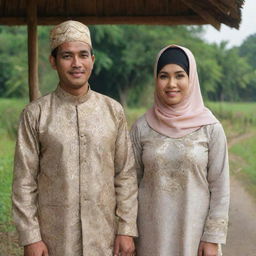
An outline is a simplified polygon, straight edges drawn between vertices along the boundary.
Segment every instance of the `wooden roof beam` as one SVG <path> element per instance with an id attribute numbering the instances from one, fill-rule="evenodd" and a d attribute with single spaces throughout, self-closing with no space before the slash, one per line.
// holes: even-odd
<path id="1" fill-rule="evenodd" d="M 221 23 L 212 15 L 207 11 L 207 9 L 200 6 L 200 1 L 194 0 L 182 0 L 182 2 L 195 12 L 205 20 L 207 24 L 211 24 L 213 26 L 218 30 L 220 30 Z"/>
<path id="2" fill-rule="evenodd" d="M 198 25 L 209 24 L 206 19 L 199 17 L 196 15 L 192 15 L 188 16 L 109 16 L 99 17 L 95 16 L 61 17 L 37 17 L 37 25 L 55 25 L 67 20 L 70 19 L 78 20 L 88 25 L 113 24 L 122 24 L 155 25 Z M 26 25 L 27 23 L 26 19 L 23 17 L 18 18 L 14 17 L 0 17 L 0 24 L 5 25 Z M 26 0 L 29 1 L 31 0 Z"/>

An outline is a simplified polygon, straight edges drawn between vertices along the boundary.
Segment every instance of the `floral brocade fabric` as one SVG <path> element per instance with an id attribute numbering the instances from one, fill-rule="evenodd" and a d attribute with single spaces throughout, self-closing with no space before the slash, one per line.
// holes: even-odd
<path id="1" fill-rule="evenodd" d="M 13 210 L 14 220 L 19 234 L 20 244 L 25 245 L 41 240 L 45 242 L 49 250 L 49 256 L 112 256 L 115 234 L 137 236 L 136 222 L 137 214 L 137 182 L 134 164 L 134 158 L 123 110 L 120 104 L 108 97 L 89 90 L 85 96 L 79 97 L 72 96 L 58 87 L 56 91 L 41 98 L 29 104 L 22 113 L 18 134 L 15 159 L 13 190 Z"/>
<path id="2" fill-rule="evenodd" d="M 225 243 L 227 232 L 229 200 L 229 171 L 226 139 L 221 123 L 206 125 L 191 133 L 180 138 L 172 138 L 162 135 L 150 128 L 143 115 L 133 126 L 131 132 L 131 137 L 134 149 L 139 186 L 139 197 L 138 226 L 139 236 L 137 240 L 137 256 L 163 256 L 167 255 L 176 256 L 197 256 L 198 248 L 200 241 L 216 243 Z"/>

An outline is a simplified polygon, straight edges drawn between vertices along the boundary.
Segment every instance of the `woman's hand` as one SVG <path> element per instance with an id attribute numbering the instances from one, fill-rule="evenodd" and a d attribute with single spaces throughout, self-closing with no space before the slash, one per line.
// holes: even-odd
<path id="1" fill-rule="evenodd" d="M 48 256 L 48 250 L 46 246 L 43 241 L 38 241 L 40 242 L 33 243 L 25 246 L 24 249 L 24 256 Z"/>
<path id="2" fill-rule="evenodd" d="M 199 245 L 198 254 L 198 256 L 218 256 L 218 245 L 217 243 L 213 243 L 201 241 Z"/>

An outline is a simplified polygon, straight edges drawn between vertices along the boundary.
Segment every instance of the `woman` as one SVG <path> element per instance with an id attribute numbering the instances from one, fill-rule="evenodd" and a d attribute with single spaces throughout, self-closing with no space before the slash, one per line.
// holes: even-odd
<path id="1" fill-rule="evenodd" d="M 226 241 L 229 201 L 229 171 L 226 138 L 222 126 L 210 111 L 204 106 L 201 94 L 194 56 L 188 49 L 175 45 L 170 45 L 160 51 L 157 58 L 155 68 L 155 78 L 156 84 L 154 105 L 139 119 L 135 123 L 132 128 L 131 133 L 136 160 L 139 185 L 139 211 L 138 218 L 139 238 L 137 242 L 137 256 L 207 256 L 220 255 L 220 249 L 218 245 Z"/>

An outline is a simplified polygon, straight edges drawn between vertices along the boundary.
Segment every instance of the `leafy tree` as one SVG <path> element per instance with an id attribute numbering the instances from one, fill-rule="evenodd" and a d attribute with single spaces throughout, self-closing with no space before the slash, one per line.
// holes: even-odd
<path id="1" fill-rule="evenodd" d="M 113 97 L 125 104 L 136 106 L 143 104 L 148 105 L 153 99 L 152 95 L 154 89 L 153 68 L 156 56 L 160 49 L 169 44 L 178 44 L 190 48 L 196 57 L 202 93 L 204 98 L 212 100 L 256 100 L 256 34 L 247 38 L 241 46 L 237 48 L 227 49 L 225 41 L 220 44 L 209 44 L 203 41 L 202 37 L 204 29 L 198 26 L 156 26 L 107 25 L 90 27 L 96 61 L 90 83 L 93 89 Z M 27 62 L 27 35 L 26 27 L 22 26 L 6 27 L 0 25 L 0 97 L 24 97 L 28 95 Z M 39 81 L 42 94 L 52 91 L 56 86 L 58 81 L 56 73 L 52 70 L 48 59 L 50 54 L 49 43 L 49 32 L 52 27 L 44 26 L 39 26 L 38 32 L 39 40 Z"/>
<path id="2" fill-rule="evenodd" d="M 157 52 L 166 45 L 175 43 L 179 44 L 182 42 L 192 40 L 201 30 L 193 28 L 193 35 L 190 31 L 188 27 L 182 26 L 177 27 L 157 26 L 132 26 L 126 25 L 124 26 L 95 26 L 91 27 L 93 41 L 96 56 L 95 71 L 91 79 L 93 88 L 106 94 L 111 95 L 120 100 L 123 105 L 126 104 L 128 93 L 135 88 L 137 96 L 133 97 L 133 101 L 138 101 L 143 89 L 153 78 L 153 66 Z M 97 54 L 101 57 L 97 63 Z M 137 90 L 139 86 L 142 90 Z"/>
<path id="3" fill-rule="evenodd" d="M 28 92 L 27 87 L 27 57 L 26 42 L 26 38 L 24 34 L 26 35 L 26 28 L 16 26 L 12 27 L 8 27 L 0 26 L 0 81 L 0 95 L 7 97 L 22 97 L 26 96 Z"/>
<path id="4" fill-rule="evenodd" d="M 245 57 L 248 61 L 248 62 L 252 67 L 256 68 L 256 34 L 253 34 L 246 38 L 242 44 L 239 48 L 239 52 L 240 56 Z"/>

